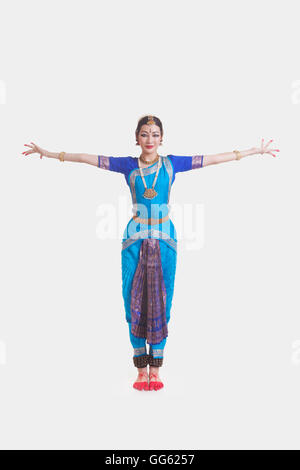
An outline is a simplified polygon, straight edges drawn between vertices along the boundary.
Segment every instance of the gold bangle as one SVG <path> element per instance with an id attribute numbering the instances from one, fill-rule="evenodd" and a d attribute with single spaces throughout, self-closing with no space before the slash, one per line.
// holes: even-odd
<path id="1" fill-rule="evenodd" d="M 59 159 L 61 162 L 65 160 L 64 159 L 65 152 L 60 152 L 59 155 Z"/>
<path id="2" fill-rule="evenodd" d="M 232 151 L 236 154 L 236 160 L 238 160 L 242 158 L 242 157 L 241 153 L 237 150 Z"/>

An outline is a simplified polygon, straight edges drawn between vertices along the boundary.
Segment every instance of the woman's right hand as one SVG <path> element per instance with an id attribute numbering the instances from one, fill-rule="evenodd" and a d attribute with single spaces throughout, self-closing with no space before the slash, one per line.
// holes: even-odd
<path id="1" fill-rule="evenodd" d="M 25 146 L 30 147 L 30 150 L 27 150 L 21 153 L 26 155 L 26 156 L 33 153 L 37 153 L 40 154 L 40 158 L 44 157 L 42 156 L 47 156 L 47 154 L 48 152 L 35 144 L 32 142 L 29 144 L 24 144 Z"/>

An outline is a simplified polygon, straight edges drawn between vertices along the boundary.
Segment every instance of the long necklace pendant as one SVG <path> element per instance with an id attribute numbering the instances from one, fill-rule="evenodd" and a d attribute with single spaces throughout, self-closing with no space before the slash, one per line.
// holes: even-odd
<path id="1" fill-rule="evenodd" d="M 148 199 L 152 199 L 157 196 L 158 193 L 153 189 L 155 188 L 147 188 L 144 193 L 143 196 L 143 197 Z"/>

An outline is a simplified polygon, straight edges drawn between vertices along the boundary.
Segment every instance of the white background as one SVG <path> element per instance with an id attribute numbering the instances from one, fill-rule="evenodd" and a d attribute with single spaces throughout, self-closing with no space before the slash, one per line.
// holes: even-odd
<path id="1" fill-rule="evenodd" d="M 1 193 L 0 446 L 7 449 L 200 449 L 299 448 L 300 329 L 299 312 L 299 137 L 300 103 L 299 24 L 298 1 L 134 1 L 8 1 L 1 1 L 0 56 Z M 199 249 L 188 249 L 184 239 L 179 242 L 177 271 L 169 331 L 161 377 L 166 386 L 159 392 L 138 392 L 131 387 L 136 377 L 121 291 L 121 238 L 103 239 L 98 235 L 99 207 L 108 203 L 117 207 L 119 199 L 131 196 L 123 175 L 103 170 L 94 166 L 23 155 L 24 143 L 34 142 L 50 151 L 80 152 L 118 156 L 140 156 L 140 147 L 135 146 L 135 129 L 140 116 L 152 113 L 162 120 L 165 131 L 161 155 L 212 154 L 259 146 L 261 138 L 273 139 L 280 156 L 257 155 L 176 175 L 169 203 L 199 205 L 203 208 L 203 242 Z M 122 229 L 130 218 L 126 214 Z"/>

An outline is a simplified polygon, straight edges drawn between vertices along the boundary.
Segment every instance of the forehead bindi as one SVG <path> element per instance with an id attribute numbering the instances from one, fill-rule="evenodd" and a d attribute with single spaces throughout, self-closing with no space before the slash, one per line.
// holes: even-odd
<path id="1" fill-rule="evenodd" d="M 160 133 L 160 128 L 158 126 L 154 125 L 148 126 L 150 125 L 143 125 L 140 131 L 141 133 L 144 132 L 148 134 L 156 133 Z"/>

